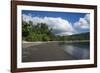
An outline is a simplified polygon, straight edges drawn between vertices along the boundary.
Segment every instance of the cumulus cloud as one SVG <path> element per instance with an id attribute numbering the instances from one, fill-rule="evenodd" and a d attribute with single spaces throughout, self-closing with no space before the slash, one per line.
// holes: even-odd
<path id="1" fill-rule="evenodd" d="M 87 14 L 83 17 L 85 18 L 80 18 L 79 21 L 78 21 L 74 23 L 74 27 L 80 29 L 89 29 L 90 25 L 90 14 Z"/>
<path id="2" fill-rule="evenodd" d="M 31 15 L 27 15 L 23 14 L 22 17 L 23 20 L 27 22 L 32 21 L 34 25 L 35 24 L 40 23 L 45 23 L 51 28 L 53 28 L 53 31 L 56 33 L 54 34 L 61 35 L 72 35 L 75 31 L 75 30 L 72 25 L 68 20 L 63 19 L 60 17 L 32 17 Z M 57 34 L 56 31 L 59 31 Z"/>

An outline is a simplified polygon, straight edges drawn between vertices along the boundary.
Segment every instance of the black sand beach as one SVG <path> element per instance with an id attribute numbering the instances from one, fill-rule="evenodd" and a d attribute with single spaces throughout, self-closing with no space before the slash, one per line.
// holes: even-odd
<path id="1" fill-rule="evenodd" d="M 63 48 L 61 46 L 60 47 L 58 42 L 57 42 L 50 42 L 46 43 L 39 44 L 29 43 L 25 43 L 23 44 L 22 55 L 22 62 L 32 62 L 47 61 L 52 61 L 67 60 L 76 60 L 76 58 L 69 54 L 65 52 Z"/>

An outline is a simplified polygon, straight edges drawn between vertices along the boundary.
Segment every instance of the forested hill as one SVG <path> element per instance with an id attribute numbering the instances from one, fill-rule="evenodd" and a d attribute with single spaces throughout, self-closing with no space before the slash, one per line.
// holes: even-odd
<path id="1" fill-rule="evenodd" d="M 73 35 L 71 36 L 87 36 L 85 35 L 89 36 L 90 32 L 83 32 L 85 33 L 81 33 Z"/>
<path id="2" fill-rule="evenodd" d="M 85 32 L 87 33 L 83 33 L 72 35 L 66 36 L 64 37 L 68 40 L 89 40 L 90 38 L 90 32 Z"/>

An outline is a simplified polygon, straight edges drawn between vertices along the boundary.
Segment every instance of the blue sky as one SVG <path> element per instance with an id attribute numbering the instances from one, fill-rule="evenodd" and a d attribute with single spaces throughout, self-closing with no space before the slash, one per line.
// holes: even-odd
<path id="1" fill-rule="evenodd" d="M 89 28 L 90 24 L 90 22 L 89 18 L 90 20 L 89 16 L 90 18 L 89 14 L 85 13 L 77 13 L 73 12 L 75 13 L 71 12 L 58 12 L 44 11 L 40 11 L 26 10 L 22 10 L 22 12 L 23 20 L 29 22 L 27 21 L 32 21 L 34 23 L 43 22 L 48 24 L 48 26 L 54 28 L 54 30 L 55 34 L 62 35 L 69 35 L 85 32 L 89 32 L 90 26 Z"/>

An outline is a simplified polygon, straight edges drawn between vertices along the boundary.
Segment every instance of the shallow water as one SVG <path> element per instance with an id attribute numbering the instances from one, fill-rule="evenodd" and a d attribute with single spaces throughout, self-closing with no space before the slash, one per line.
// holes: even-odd
<path id="1" fill-rule="evenodd" d="M 90 51 L 89 42 L 82 42 L 78 43 L 79 42 L 75 43 L 60 43 L 59 46 L 63 48 L 66 53 L 68 53 L 74 57 L 78 59 L 89 59 L 90 57 Z"/>

